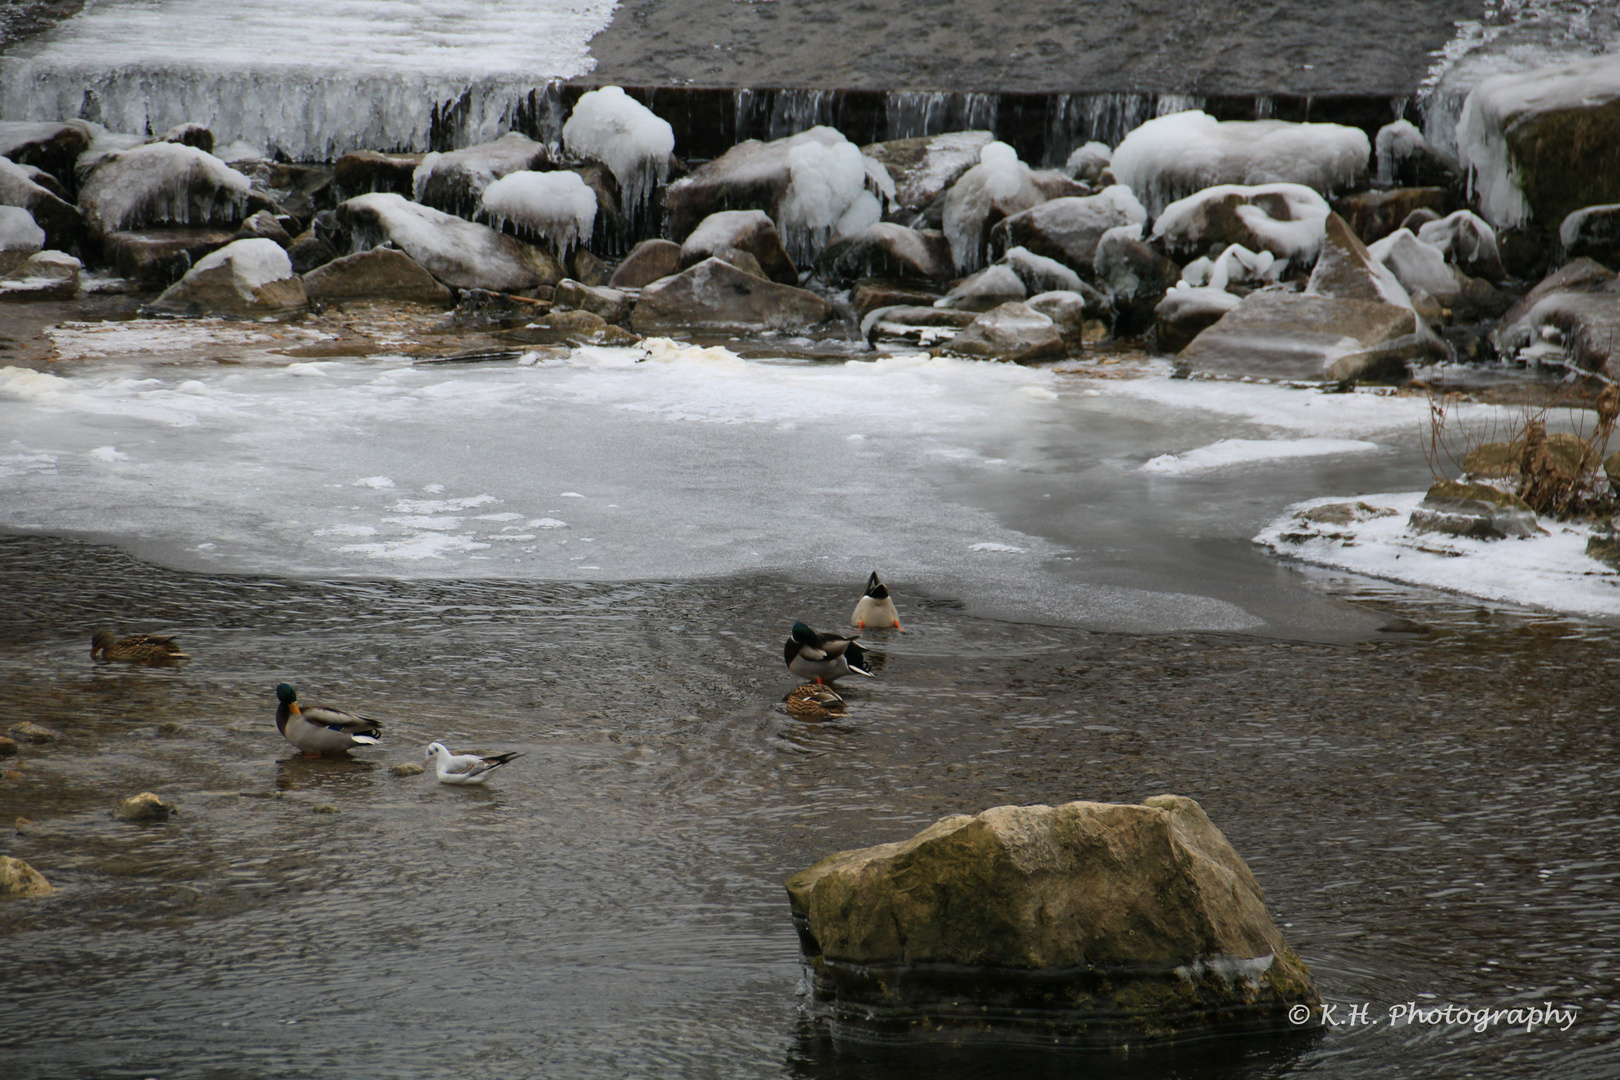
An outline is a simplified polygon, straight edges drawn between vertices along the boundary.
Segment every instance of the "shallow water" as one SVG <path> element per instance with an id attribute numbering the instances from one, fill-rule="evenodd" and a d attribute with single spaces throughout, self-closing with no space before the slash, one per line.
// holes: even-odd
<path id="1" fill-rule="evenodd" d="M 0 783 L 0 816 L 35 820 L 27 835 L 5 830 L 0 851 L 28 860 L 59 888 L 50 898 L 4 906 L 6 1075 L 38 1077 L 487 1076 L 883 1077 L 1005 1075 L 1007 1057 L 885 1054 L 826 1046 L 796 1018 L 799 970 L 782 880 L 829 851 L 902 838 L 945 813 L 1076 798 L 1133 801 L 1168 790 L 1197 798 L 1255 870 L 1283 932 L 1340 1010 L 1366 1002 L 1378 1024 L 1277 1043 L 1034 1060 L 1035 1074 L 1210 1077 L 1427 1075 L 1609 1077 L 1620 1068 L 1620 1023 L 1612 1004 L 1620 816 L 1614 811 L 1617 632 L 1556 618 L 1486 611 L 1431 596 L 1324 578 L 1317 585 L 1371 611 L 1394 631 L 1339 646 L 1215 634 L 1115 634 L 977 618 L 946 594 L 903 596 L 909 634 L 873 635 L 887 656 L 877 679 L 848 688 L 851 717 L 835 724 L 792 721 L 777 705 L 792 683 L 778 657 L 784 615 L 842 611 L 850 590 L 756 576 L 680 583 L 297 579 L 186 573 L 142 563 L 106 548 L 36 536 L 0 539 L 0 670 L 13 715 L 59 730 L 61 743 L 24 749 L 19 776 Z M 384 745 L 345 762 L 299 760 L 274 731 L 272 686 L 293 679 L 306 700 L 351 706 L 387 720 Z M 1582 1010 L 1569 1032 L 1388 1027 L 1387 1008 L 1409 1001 L 1502 1006 L 1544 1000 Z M 388 772 L 432 739 L 526 753 L 481 789 L 454 789 Z M 90 663 L 84 653 L 92 625 L 181 627 L 192 662 L 166 670 Z M 163 826 L 115 823 L 117 799 L 154 789 L 181 809 Z"/>

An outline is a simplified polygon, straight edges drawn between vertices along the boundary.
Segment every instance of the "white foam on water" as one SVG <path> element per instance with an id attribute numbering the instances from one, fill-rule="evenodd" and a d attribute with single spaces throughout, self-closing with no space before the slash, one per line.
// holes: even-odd
<path id="1" fill-rule="evenodd" d="M 1149 460 L 1140 467 L 1142 472 L 1165 476 L 1181 476 L 1196 475 L 1237 466 L 1280 462 L 1306 457 L 1377 452 L 1380 448 L 1377 443 L 1361 440 L 1307 438 L 1286 440 L 1227 439 L 1177 454 L 1160 455 Z"/>

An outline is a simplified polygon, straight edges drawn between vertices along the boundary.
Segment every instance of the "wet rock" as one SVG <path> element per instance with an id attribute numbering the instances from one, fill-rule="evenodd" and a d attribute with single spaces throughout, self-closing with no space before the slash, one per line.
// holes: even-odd
<path id="1" fill-rule="evenodd" d="M 178 812 L 176 807 L 149 791 L 124 799 L 115 812 L 115 816 L 119 821 L 134 822 L 147 822 L 166 821 L 172 815 Z"/>
<path id="2" fill-rule="evenodd" d="M 46 235 L 26 210 L 13 206 L 0 206 L 0 275 L 8 274 L 42 251 L 46 241 Z"/>
<path id="3" fill-rule="evenodd" d="M 1377 132 L 1374 141 L 1377 177 L 1380 183 L 1419 188 L 1455 189 L 1461 186 L 1463 171 L 1457 159 L 1432 145 L 1415 125 L 1403 119 L 1387 125 Z"/>
<path id="4" fill-rule="evenodd" d="M 1415 235 L 1424 224 L 1441 219 L 1443 215 L 1435 210 L 1425 207 L 1419 207 L 1413 210 L 1402 219 L 1399 227 L 1406 229 Z"/>
<path id="5" fill-rule="evenodd" d="M 0 301 L 17 300 L 68 300 L 77 296 L 82 265 L 77 258 L 59 251 L 41 251 L 0 279 Z"/>
<path id="6" fill-rule="evenodd" d="M 447 308 L 452 300 L 451 292 L 404 252 L 393 248 L 374 248 L 370 250 L 332 260 L 305 274 L 302 280 L 311 300 L 325 302 L 372 298 L 404 300 Z"/>
<path id="7" fill-rule="evenodd" d="M 677 273 L 680 268 L 681 245 L 666 239 L 656 238 L 642 241 L 635 246 L 612 275 L 608 283 L 612 289 L 640 289 L 657 280 Z"/>
<path id="8" fill-rule="evenodd" d="M 301 233 L 293 239 L 287 250 L 295 272 L 305 275 L 339 257 L 337 251 L 330 242 L 317 236 L 312 228 Z"/>
<path id="9" fill-rule="evenodd" d="M 170 143 L 153 143 L 107 154 L 98 161 L 80 191 L 79 202 L 87 230 L 98 236 L 156 225 L 234 225 L 244 218 L 251 186 L 249 179 L 214 156 L 196 148 Z"/>
<path id="10" fill-rule="evenodd" d="M 1188 371 L 1239 377 L 1328 382 L 1400 380 L 1406 378 L 1408 362 L 1430 362 L 1445 355 L 1444 346 L 1419 320 L 1412 307 L 1267 289 L 1255 292 L 1189 343 L 1177 357 Z"/>
<path id="11" fill-rule="evenodd" d="M 1178 353 L 1198 335 L 1240 304 L 1240 297 L 1223 289 L 1180 286 L 1168 290 L 1155 309 L 1154 329 L 1158 352 Z"/>
<path id="12" fill-rule="evenodd" d="M 789 879 L 786 888 L 812 988 L 812 1013 L 838 1037 L 884 1041 L 981 1041 L 1118 1046 L 1204 1037 L 1225 1032 L 1289 1029 L 1288 1009 L 1320 1003 L 1308 969 L 1290 949 L 1267 913 L 1263 891 L 1242 859 L 1192 799 L 1164 794 L 1135 805 L 1076 802 L 1061 806 L 996 807 L 979 814 L 948 816 L 906 841 L 832 855 Z"/>
<path id="13" fill-rule="evenodd" d="M 1065 163 L 1064 169 L 1077 181 L 1094 185 L 1100 182 L 1105 172 L 1110 172 L 1113 153 L 1111 148 L 1104 143 L 1093 141 L 1085 144 L 1073 151 Z"/>
<path id="14" fill-rule="evenodd" d="M 335 210 L 335 223 L 348 235 L 355 250 L 364 250 L 391 242 L 449 287 L 461 289 L 483 289 L 496 292 L 520 292 L 543 285 L 554 286 L 564 275 L 558 262 L 546 251 L 489 228 L 408 201 L 397 195 L 380 193 L 351 198 Z"/>
<path id="15" fill-rule="evenodd" d="M 1179 279 L 1181 271 L 1178 265 L 1131 234 L 1134 226 L 1111 230 L 1099 241 L 1094 265 L 1096 282 L 1110 294 L 1114 305 L 1116 333 L 1127 335 L 1145 332 L 1153 323 L 1155 309 L 1170 287 Z"/>
<path id="16" fill-rule="evenodd" d="M 1449 209 L 1450 195 L 1443 187 L 1419 187 L 1358 192 L 1333 199 L 1331 209 L 1345 220 L 1355 234 L 1365 243 L 1370 245 L 1404 226 L 1414 214 L 1428 215 L 1427 220 L 1437 220 Z"/>
<path id="17" fill-rule="evenodd" d="M 1594 261 L 1580 257 L 1539 283 L 1504 315 L 1492 338 L 1499 354 L 1600 373 L 1611 380 L 1620 378 L 1620 277 Z"/>
<path id="18" fill-rule="evenodd" d="M 643 335 L 682 329 L 798 329 L 821 326 L 839 318 L 836 309 L 825 299 L 805 290 L 752 276 L 716 258 L 709 258 L 671 277 L 656 282 L 643 289 L 631 319 L 632 328 Z"/>
<path id="19" fill-rule="evenodd" d="M 1468 275 L 1491 281 L 1500 281 L 1507 275 L 1498 247 L 1495 231 L 1481 218 L 1467 210 L 1459 210 L 1438 221 L 1422 225 L 1417 232 L 1418 239 L 1439 248 L 1447 259 Z"/>
<path id="20" fill-rule="evenodd" d="M 18 754 L 18 744 L 15 739 L 8 737 L 0 736 L 0 757 L 12 756 Z"/>
<path id="21" fill-rule="evenodd" d="M 1064 358 L 1068 352 L 1063 336 L 1051 318 L 1020 302 L 1011 302 L 979 315 L 949 341 L 933 350 L 935 354 L 1027 364 Z"/>
<path id="22" fill-rule="evenodd" d="M 1077 292 L 1090 288 L 1076 271 L 1058 260 L 1037 255 L 1021 247 L 1014 247 L 1007 250 L 999 262 L 1015 273 L 1029 295 L 1057 291 Z"/>
<path id="23" fill-rule="evenodd" d="M 14 820 L 14 829 L 19 835 L 30 836 L 37 835 L 39 831 L 35 822 L 27 817 L 19 816 Z"/>
<path id="24" fill-rule="evenodd" d="M 425 155 L 418 153 L 382 153 L 366 150 L 349 152 L 339 158 L 334 166 L 334 180 L 344 198 L 379 192 L 408 196 L 412 194 L 414 173 Z"/>
<path id="25" fill-rule="evenodd" d="M 640 341 L 637 335 L 621 327 L 609 323 L 600 316 L 584 310 L 554 311 L 524 328 L 504 332 L 500 336 L 503 340 L 521 344 L 546 345 L 558 345 L 630 346 Z"/>
<path id="26" fill-rule="evenodd" d="M 1083 285 L 1081 291 L 1055 290 L 1038 293 L 1025 301 L 1031 309 L 1050 318 L 1058 330 L 1071 356 L 1079 356 L 1085 343 L 1101 340 L 1108 335 L 1111 312 L 1107 299 L 1091 287 Z"/>
<path id="27" fill-rule="evenodd" d="M 989 131 L 960 131 L 871 144 L 862 148 L 862 152 L 885 166 L 895 183 L 895 202 L 903 208 L 918 210 L 928 206 L 978 162 L 981 149 L 995 139 Z"/>
<path id="28" fill-rule="evenodd" d="M 1329 214 L 1324 223 L 1324 233 L 1318 257 L 1305 290 L 1309 295 L 1355 300 L 1411 307 L 1411 298 L 1396 276 L 1379 262 L 1337 214 Z"/>
<path id="29" fill-rule="evenodd" d="M 160 142 L 181 144 L 212 154 L 215 147 L 215 138 L 211 130 L 202 124 L 188 122 L 174 126 L 156 140 Z"/>
<path id="30" fill-rule="evenodd" d="M 204 228 L 167 228 L 113 233 L 101 239 L 102 260 L 115 268 L 120 276 L 135 282 L 143 289 L 162 289 L 179 280 L 198 260 L 232 242 L 233 233 L 228 230 Z"/>
<path id="31" fill-rule="evenodd" d="M 1620 270 L 1620 204 L 1586 207 L 1573 212 L 1564 218 L 1558 231 L 1560 261 L 1567 261 L 1577 258 L 1589 258 L 1612 270 Z"/>
<path id="32" fill-rule="evenodd" d="M 83 235 L 83 218 L 80 209 L 35 180 L 26 169 L 0 156 L 0 208 L 19 208 L 45 233 L 41 245 L 64 249 L 74 247 Z"/>
<path id="33" fill-rule="evenodd" d="M 1489 540 L 1545 535 L 1545 531 L 1537 525 L 1535 512 L 1518 496 L 1484 484 L 1441 481 L 1431 486 L 1424 500 L 1412 512 L 1408 523 L 1414 530 Z"/>
<path id="34" fill-rule="evenodd" d="M 161 737 L 170 738 L 181 736 L 185 734 L 184 726 L 174 721 L 166 721 L 158 726 L 158 733 Z"/>
<path id="35" fill-rule="evenodd" d="M 1373 258 L 1396 278 L 1409 295 L 1421 290 L 1442 305 L 1451 307 L 1463 291 L 1464 275 L 1454 266 L 1447 262 L 1443 253 L 1436 247 L 1421 241 L 1409 230 L 1402 228 L 1373 243 L 1368 250 Z"/>
<path id="36" fill-rule="evenodd" d="M 556 286 L 553 298 L 555 306 L 561 309 L 577 309 L 596 315 L 608 323 L 623 323 L 628 319 L 631 311 L 630 297 L 622 291 L 609 288 L 594 288 L 572 279 L 565 279 Z"/>
<path id="37" fill-rule="evenodd" d="M 430 153 L 424 156 L 413 174 L 412 198 L 422 205 L 470 219 L 478 210 L 484 190 L 495 180 L 514 172 L 546 170 L 554 166 L 552 156 L 545 146 L 517 132 L 510 132 L 495 141 L 444 153 Z"/>
<path id="38" fill-rule="evenodd" d="M 290 248 L 293 241 L 291 236 L 274 215 L 267 211 L 259 211 L 249 217 L 235 233 L 234 239 L 264 238 L 272 240 L 284 249 Z"/>
<path id="39" fill-rule="evenodd" d="M 1508 276 L 1521 281 L 1539 280 L 1552 269 L 1556 237 L 1538 227 L 1532 226 L 1500 227 L 1496 230 L 1498 249 Z"/>
<path id="40" fill-rule="evenodd" d="M 73 188 L 75 163 L 88 148 L 95 137 L 95 128 L 81 119 L 53 122 L 0 122 L 0 156 L 19 165 L 36 167 L 50 174 L 66 189 Z"/>
<path id="41" fill-rule="evenodd" d="M 1146 224 L 1146 211 L 1128 188 L 1117 184 L 1096 195 L 1053 199 L 1003 219 L 991 231 L 991 245 L 993 253 L 1022 247 L 1033 254 L 1055 260 L 1077 271 L 1089 274 L 1093 266 L 1097 243 L 1108 230 L 1121 226 Z"/>
<path id="42" fill-rule="evenodd" d="M 575 248 L 569 255 L 566 262 L 571 277 L 582 284 L 593 288 L 607 286 L 611 276 L 608 265 L 591 251 L 584 248 Z"/>
<path id="43" fill-rule="evenodd" d="M 1613 522 L 1605 522 L 1594 528 L 1589 536 L 1584 552 L 1591 558 L 1615 570 L 1620 570 L 1620 531 L 1617 531 Z"/>
<path id="44" fill-rule="evenodd" d="M 818 269 L 828 281 L 845 282 L 864 277 L 874 277 L 890 279 L 945 281 L 954 274 L 948 242 L 943 233 L 935 230 L 916 230 L 890 222 L 878 222 L 849 236 L 836 239 L 824 249 L 818 261 Z"/>
<path id="45" fill-rule="evenodd" d="M 1024 300 L 1029 293 L 1018 275 L 1008 266 L 996 265 L 966 277 L 937 302 L 937 306 L 972 312 L 985 312 L 1008 302 Z"/>
<path id="46" fill-rule="evenodd" d="M 0 856 L 0 899 L 20 899 L 44 896 L 55 890 L 41 874 L 26 862 L 9 856 Z"/>
<path id="47" fill-rule="evenodd" d="M 206 256 L 146 308 L 159 314 L 258 317 L 289 314 L 308 307 L 308 296 L 302 279 L 295 273 L 284 249 L 268 238 L 237 240 Z"/>
<path id="48" fill-rule="evenodd" d="M 799 272 L 788 255 L 773 220 L 761 211 L 754 210 L 720 211 L 705 218 L 682 244 L 678 268 L 685 270 L 727 249 L 736 249 L 751 254 L 769 279 L 782 284 L 796 286 L 799 281 Z"/>
<path id="49" fill-rule="evenodd" d="M 873 308 L 862 316 L 861 329 L 863 339 L 875 346 L 906 345 L 928 349 L 942 341 L 948 341 L 977 318 L 979 313 L 931 306 L 900 305 Z"/>
<path id="50" fill-rule="evenodd" d="M 59 733 L 29 721 L 24 721 L 13 725 L 8 730 L 8 734 L 19 743 L 42 744 L 56 743 L 61 737 Z"/>
<path id="51" fill-rule="evenodd" d="M 422 765 L 414 762 L 408 762 L 395 765 L 390 768 L 390 772 L 397 777 L 406 778 L 421 775 L 426 771 Z"/>
<path id="52" fill-rule="evenodd" d="M 312 813 L 326 815 L 333 814 L 337 814 L 339 811 L 337 807 L 331 804 L 317 804 L 311 808 Z"/>
<path id="53" fill-rule="evenodd" d="M 939 297 L 937 293 L 886 280 L 864 280 L 856 283 L 851 292 L 851 302 L 859 319 L 864 319 L 868 313 L 878 308 L 901 306 L 931 307 Z"/>

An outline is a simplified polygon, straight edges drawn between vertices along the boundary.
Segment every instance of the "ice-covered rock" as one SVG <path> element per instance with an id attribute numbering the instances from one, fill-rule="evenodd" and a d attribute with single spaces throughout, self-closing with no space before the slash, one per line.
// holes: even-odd
<path id="1" fill-rule="evenodd" d="M 1114 184 L 1096 195 L 1063 197 L 1049 200 L 1003 219 L 991 229 L 992 251 L 1022 246 L 1037 255 L 1057 260 L 1076 270 L 1089 272 L 1093 263 L 1097 241 L 1109 229 L 1127 225 L 1145 225 L 1147 213 L 1128 187 Z"/>
<path id="2" fill-rule="evenodd" d="M 1498 282 L 1506 275 L 1495 232 L 1483 219 L 1467 210 L 1459 210 L 1437 221 L 1422 225 L 1417 232 L 1417 238 L 1436 247 L 1466 274 Z"/>
<path id="3" fill-rule="evenodd" d="M 1564 65 L 1490 77 L 1480 82 L 1467 96 L 1456 125 L 1459 159 L 1469 174 L 1483 217 L 1499 227 L 1534 222 L 1551 230 L 1570 213 L 1583 207 L 1620 201 L 1620 56 L 1609 55 Z"/>
<path id="4" fill-rule="evenodd" d="M 650 238 L 637 244 L 613 273 L 608 284 L 614 289 L 639 289 L 661 278 L 677 273 L 680 268 L 681 245 L 663 238 Z"/>
<path id="5" fill-rule="evenodd" d="M 1545 534 L 1530 506 L 1516 495 L 1485 484 L 1439 481 L 1431 486 L 1424 499 L 1411 513 L 1408 525 L 1414 530 L 1490 540 L 1526 537 Z"/>
<path id="6" fill-rule="evenodd" d="M 1166 206 L 1155 221 L 1151 239 L 1163 244 L 1173 256 L 1189 260 L 1199 255 L 1214 255 L 1234 242 L 1254 251 L 1266 250 L 1301 267 L 1315 261 L 1326 220 L 1331 211 L 1325 199 L 1310 187 L 1289 183 L 1252 186 L 1222 185 L 1208 188 Z"/>
<path id="7" fill-rule="evenodd" d="M 292 243 L 292 237 L 274 215 L 267 210 L 261 210 L 248 217 L 234 235 L 236 239 L 245 239 L 259 237 L 273 240 L 285 249 L 290 248 Z"/>
<path id="8" fill-rule="evenodd" d="M 479 212 L 497 230 L 506 231 L 510 225 L 519 236 L 536 238 L 546 243 L 560 260 L 565 258 L 574 246 L 590 244 L 597 211 L 597 196 L 579 175 L 571 171 L 540 172 L 516 171 L 490 182 L 483 190 Z"/>
<path id="9" fill-rule="evenodd" d="M 943 225 L 957 270 L 964 272 L 977 269 L 985 264 L 991 228 L 1001 220 L 1047 201 L 1045 194 L 1035 182 L 1028 166 L 1019 160 L 1013 148 L 1002 142 L 992 142 L 981 149 L 979 163 L 964 173 L 945 195 Z"/>
<path id="10" fill-rule="evenodd" d="M 1110 170 L 1113 156 L 1113 150 L 1102 142 L 1090 141 L 1075 149 L 1069 156 L 1065 163 L 1064 169 L 1073 178 L 1085 183 L 1094 184 L 1099 182 L 1104 171 Z"/>
<path id="11" fill-rule="evenodd" d="M 902 346 L 929 348 L 952 337 L 975 320 L 979 313 L 926 306 L 896 304 L 872 307 L 863 313 L 860 330 L 863 339 L 875 347 Z"/>
<path id="12" fill-rule="evenodd" d="M 1207 288 L 1238 293 L 1274 283 L 1278 280 L 1280 268 L 1285 264 L 1269 251 L 1253 252 L 1239 244 L 1231 244 L 1214 258 L 1201 257 L 1184 267 L 1179 285 L 1191 288 Z"/>
<path id="13" fill-rule="evenodd" d="M 1421 188 L 1426 187 L 1452 188 L 1461 180 L 1461 166 L 1455 158 L 1433 146 L 1415 125 L 1403 119 L 1387 124 L 1377 132 L 1374 141 L 1377 180 L 1382 184 Z"/>
<path id="14" fill-rule="evenodd" d="M 895 203 L 902 208 L 918 210 L 928 206 L 979 161 L 980 150 L 995 139 L 989 131 L 959 131 L 872 144 L 864 147 L 861 152 L 885 166 L 895 185 Z"/>
<path id="15" fill-rule="evenodd" d="M 447 308 L 451 301 L 450 291 L 403 251 L 393 248 L 374 248 L 369 250 L 334 259 L 304 274 L 305 287 L 311 300 L 324 302 L 369 299 L 404 300 Z"/>
<path id="16" fill-rule="evenodd" d="M 1096 283 L 1110 294 L 1114 308 L 1116 333 L 1129 334 L 1145 331 L 1153 322 L 1155 308 L 1171 285 L 1179 279 L 1181 271 L 1177 264 L 1141 240 L 1141 225 L 1128 225 L 1109 230 L 1098 240 L 1094 262 Z"/>
<path id="17" fill-rule="evenodd" d="M 1071 355 L 1078 355 L 1086 341 L 1100 340 L 1109 334 L 1108 324 L 1112 314 L 1106 298 L 1094 288 L 1083 283 L 1079 291 L 1056 290 L 1039 293 L 1028 298 L 1025 302 L 1030 309 L 1051 318 Z"/>
<path id="18" fill-rule="evenodd" d="M 95 166 L 80 191 L 79 203 L 89 230 L 100 235 L 158 224 L 201 226 L 212 223 L 235 223 L 243 219 L 250 188 L 250 179 L 212 155 L 198 149 L 175 143 L 153 143 L 107 154 Z"/>
<path id="19" fill-rule="evenodd" d="M 16 206 L 0 205 L 0 274 L 7 274 L 44 249 L 47 236 L 28 211 Z"/>
<path id="20" fill-rule="evenodd" d="M 201 259 L 189 272 L 148 306 L 152 313 L 186 315 L 221 315 L 254 317 L 285 314 L 307 308 L 308 298 L 302 279 L 295 273 L 286 251 L 273 241 L 261 237 L 235 241 Z"/>
<path id="21" fill-rule="evenodd" d="M 349 242 L 356 252 L 391 242 L 430 272 L 439 281 L 454 288 L 478 288 L 498 292 L 518 292 L 542 285 L 553 285 L 564 277 L 560 266 L 546 251 L 484 226 L 414 203 L 394 194 L 376 193 L 350 199 L 337 208 L 336 219 L 349 234 Z"/>
<path id="22" fill-rule="evenodd" d="M 82 265 L 80 260 L 64 252 L 47 250 L 36 253 L 9 273 L 0 278 L 0 300 L 67 300 L 77 296 Z M 4 251 L 0 248 L 0 261 L 4 260 Z"/>
<path id="23" fill-rule="evenodd" d="M 80 156 L 88 149 L 98 133 L 99 126 L 82 120 L 49 122 L 0 121 L 0 156 L 20 165 L 36 167 L 50 174 L 65 187 L 71 187 L 74 179 L 74 167 Z"/>
<path id="24" fill-rule="evenodd" d="M 564 149 L 571 155 L 594 159 L 605 164 L 616 178 L 628 214 L 637 221 L 647 215 L 655 188 L 666 183 L 675 141 L 672 126 L 616 86 L 606 86 L 581 95 L 562 131 Z"/>
<path id="25" fill-rule="evenodd" d="M 938 307 L 980 312 L 987 311 L 1009 301 L 1023 301 L 1029 293 L 1019 276 L 1009 266 L 998 264 L 971 275 L 961 281 L 936 303 Z"/>
<path id="26" fill-rule="evenodd" d="M 1168 353 L 1178 353 L 1199 334 L 1241 303 L 1240 297 L 1221 288 L 1209 286 L 1195 286 L 1179 283 L 1166 293 L 1154 310 L 1154 325 L 1158 351 Z"/>
<path id="27" fill-rule="evenodd" d="M 1560 225 L 1558 232 L 1560 257 L 1562 261 L 1583 257 L 1591 258 L 1612 270 L 1620 267 L 1620 204 L 1584 207 L 1568 215 Z"/>
<path id="28" fill-rule="evenodd" d="M 1117 181 L 1130 187 L 1153 214 L 1176 201 L 1217 185 L 1257 186 L 1283 183 L 1306 186 L 1324 195 L 1354 189 L 1365 183 L 1371 149 L 1367 135 L 1359 129 L 1335 124 L 1309 124 L 1270 120 L 1221 122 L 1196 109 L 1151 120 L 1130 132 L 1115 150 L 1110 168 Z"/>
<path id="29" fill-rule="evenodd" d="M 1022 247 L 1012 247 L 1004 253 L 999 263 L 1012 270 L 1023 284 L 1029 294 L 1057 291 L 1078 292 L 1086 287 L 1080 275 L 1060 261 L 1035 254 Z"/>
<path id="30" fill-rule="evenodd" d="M 1323 240 L 1317 260 L 1305 289 L 1311 295 L 1373 302 L 1412 308 L 1412 299 L 1400 282 L 1368 249 L 1336 214 L 1330 214 L 1325 223 Z"/>
<path id="31" fill-rule="evenodd" d="M 82 232 L 82 215 L 76 206 L 70 204 L 38 182 L 25 167 L 16 165 L 7 158 L 0 157 L 0 206 L 21 208 L 45 231 L 49 243 L 59 247 L 72 247 Z"/>
<path id="32" fill-rule="evenodd" d="M 679 267 L 685 269 L 731 249 L 745 252 L 752 256 L 768 279 L 787 285 L 798 285 L 799 273 L 772 219 L 761 210 L 734 210 L 715 213 L 704 219 L 687 237 L 681 248 Z"/>
<path id="33" fill-rule="evenodd" d="M 850 235 L 835 240 L 823 251 L 817 267 L 828 280 L 846 282 L 863 276 L 896 279 L 946 280 L 952 275 L 953 270 L 948 243 L 942 233 L 932 230 L 915 230 L 893 222 L 878 222 Z"/>
<path id="34" fill-rule="evenodd" d="M 426 154 L 413 172 L 411 196 L 416 202 L 470 219 L 478 210 L 484 190 L 496 180 L 514 172 L 543 171 L 553 167 L 552 156 L 545 146 L 517 132 L 510 132 L 495 141 L 450 152 Z"/>
<path id="35" fill-rule="evenodd" d="M 1408 230 L 1400 229 L 1369 246 L 1370 254 L 1393 274 L 1410 294 L 1421 289 L 1445 306 L 1451 306 L 1462 291 L 1462 276 L 1456 267 L 1448 263 L 1440 249 L 1421 241 Z"/>
<path id="36" fill-rule="evenodd" d="M 1014 301 L 1002 304 L 977 316 L 969 325 L 934 350 L 935 354 L 977 358 L 1024 364 L 1065 358 L 1068 352 L 1063 336 L 1051 318 L 1021 302 Z"/>
<path id="37" fill-rule="evenodd" d="M 103 237 L 100 244 L 103 261 L 114 268 L 120 277 L 133 281 L 143 289 L 162 289 L 180 279 L 198 260 L 232 242 L 234 235 L 231 230 L 197 227 L 181 227 L 116 232 Z"/>
<path id="38" fill-rule="evenodd" d="M 1498 355 L 1540 365 L 1596 372 L 1613 381 L 1620 381 L 1620 276 L 1588 258 L 1576 258 L 1539 283 L 1505 314 L 1492 336 Z"/>
<path id="39" fill-rule="evenodd" d="M 644 334 L 683 329 L 787 330 L 817 327 L 837 319 L 837 311 L 829 302 L 809 291 L 751 275 L 719 259 L 711 257 L 675 275 L 644 286 L 632 316 L 632 328 Z"/>

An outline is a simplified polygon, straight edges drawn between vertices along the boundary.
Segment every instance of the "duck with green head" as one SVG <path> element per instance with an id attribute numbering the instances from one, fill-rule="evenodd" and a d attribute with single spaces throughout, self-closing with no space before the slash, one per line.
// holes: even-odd
<path id="1" fill-rule="evenodd" d="M 858 635 L 848 636 L 815 631 L 803 622 L 795 622 L 790 637 L 784 644 L 784 659 L 789 669 L 795 674 L 818 683 L 830 683 L 853 672 L 872 677 L 872 672 L 866 669 L 865 650 L 854 641 Z"/>
<path id="2" fill-rule="evenodd" d="M 283 683 L 275 687 L 279 704 L 275 719 L 278 729 L 287 741 L 310 757 L 345 753 L 356 746 L 377 745 L 381 735 L 381 722 L 348 712 L 320 706 L 301 707 L 297 700 L 297 692 L 291 684 Z"/>

